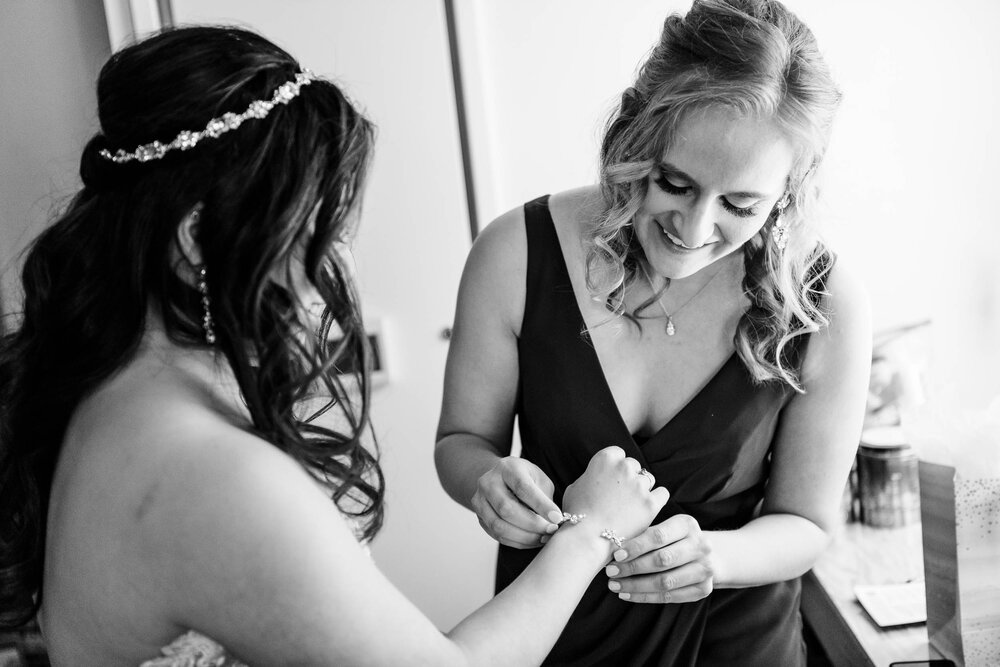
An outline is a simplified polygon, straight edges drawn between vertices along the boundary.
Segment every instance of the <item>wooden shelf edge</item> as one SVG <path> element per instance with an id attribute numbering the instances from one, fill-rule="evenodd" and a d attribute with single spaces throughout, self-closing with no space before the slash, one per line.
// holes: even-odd
<path id="1" fill-rule="evenodd" d="M 834 602 L 817 579 L 815 574 L 810 570 L 802 578 L 801 610 L 804 622 L 808 624 L 824 650 L 835 667 L 875 667 L 869 656 L 838 610 Z"/>

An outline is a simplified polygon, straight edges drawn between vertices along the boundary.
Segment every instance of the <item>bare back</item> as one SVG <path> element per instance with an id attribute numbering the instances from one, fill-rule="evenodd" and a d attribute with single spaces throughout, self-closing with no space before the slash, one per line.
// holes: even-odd
<path id="1" fill-rule="evenodd" d="M 246 443 L 246 419 L 239 410 L 232 391 L 189 360 L 179 367 L 169 358 L 147 347 L 129 364 L 79 405 L 67 429 L 52 489 L 47 536 L 42 618 L 43 629 L 52 659 L 66 664 L 134 665 L 150 657 L 186 629 L 171 620 L 165 590 L 177 587 L 156 555 L 159 545 L 146 524 L 167 490 L 171 495 L 203 480 L 191 470 L 214 447 L 221 456 L 235 435 Z M 257 448 L 244 449 L 243 456 L 269 456 L 271 447 L 259 440 Z M 190 491 L 211 495 L 210 488 Z"/>

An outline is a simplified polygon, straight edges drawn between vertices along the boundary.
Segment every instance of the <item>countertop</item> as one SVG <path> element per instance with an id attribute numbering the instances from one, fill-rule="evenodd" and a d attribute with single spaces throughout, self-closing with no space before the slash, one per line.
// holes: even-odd
<path id="1" fill-rule="evenodd" d="M 921 527 L 919 523 L 901 528 L 874 528 L 851 522 L 843 526 L 828 549 L 813 568 L 803 579 L 802 611 L 805 620 L 812 628 L 834 665 L 856 667 L 864 665 L 887 667 L 893 662 L 923 660 L 942 657 L 928 643 L 926 627 L 924 623 L 883 629 L 878 627 L 857 600 L 853 590 L 855 585 L 904 583 L 923 579 Z"/>

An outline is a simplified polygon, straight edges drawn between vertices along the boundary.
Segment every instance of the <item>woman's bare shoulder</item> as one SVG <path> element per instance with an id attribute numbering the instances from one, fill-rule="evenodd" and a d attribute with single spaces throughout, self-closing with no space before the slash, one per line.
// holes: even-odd
<path id="1" fill-rule="evenodd" d="M 568 268 L 573 275 L 578 274 L 582 271 L 586 260 L 588 233 L 599 220 L 605 209 L 604 202 L 598 185 L 589 185 L 559 192 L 551 196 L 549 206 L 553 222 L 556 229 Z"/>
<path id="2" fill-rule="evenodd" d="M 605 208 L 602 194 L 598 185 L 588 185 L 555 193 L 550 198 L 549 205 L 556 228 L 570 227 L 582 230 L 595 221 L 603 214 Z"/>
<path id="3" fill-rule="evenodd" d="M 301 466 L 228 413 L 223 399 L 166 364 L 155 371 L 130 364 L 80 403 L 68 427 L 52 487 L 46 554 L 47 631 L 60 646 L 114 646 L 140 654 L 156 649 L 149 638 L 167 642 L 183 628 L 177 620 L 186 603 L 208 589 L 224 558 L 239 566 L 227 544 L 265 538 L 282 515 L 291 511 L 328 513 L 329 502 Z M 83 619 L 72 611 L 84 604 L 93 614 Z"/>
<path id="4" fill-rule="evenodd" d="M 527 243 L 524 207 L 518 206 L 502 214 L 488 224 L 477 236 L 467 257 L 460 286 L 456 319 L 456 327 L 462 327 L 466 321 L 491 321 L 516 334 L 519 328 L 524 305 L 527 270 Z"/>
<path id="5" fill-rule="evenodd" d="M 477 261 L 492 264 L 506 262 L 515 262 L 522 258 L 526 252 L 525 225 L 525 214 L 523 205 L 512 208 L 493 220 L 479 232 L 474 242 L 469 256 Z"/>
<path id="6" fill-rule="evenodd" d="M 855 266 L 843 256 L 838 256 L 825 279 L 826 297 L 825 302 L 830 316 L 830 330 L 835 335 L 847 329 L 863 329 L 855 332 L 856 335 L 863 333 L 867 336 L 868 332 L 866 328 L 869 324 L 871 306 L 868 291 Z"/>
<path id="7" fill-rule="evenodd" d="M 299 592 L 291 587 L 302 584 L 290 567 L 303 568 L 302 563 L 288 561 L 287 554 L 325 553 L 324 567 L 333 567 L 332 554 L 356 564 L 366 558 L 352 531 L 326 492 L 298 462 L 202 397 L 201 389 L 165 368 L 152 380 L 112 382 L 85 402 L 72 427 L 67 460 L 61 459 L 60 506 L 50 527 L 53 576 L 45 580 L 54 632 L 80 625 L 67 614 L 75 604 L 87 604 L 103 622 L 97 636 L 109 635 L 117 644 L 130 646 L 136 655 L 150 654 L 188 628 L 197 628 L 228 646 L 234 629 L 266 613 L 254 609 L 255 599 L 266 594 L 271 605 L 283 604 Z M 72 561 L 58 558 L 62 553 L 74 553 Z"/>
<path id="8" fill-rule="evenodd" d="M 526 253 L 525 212 L 523 205 L 511 209 L 496 218 L 478 235 L 473 247 L 473 256 L 478 252 L 510 261 L 521 261 Z M 554 223 L 562 236 L 562 227 L 583 228 L 583 223 L 593 221 L 603 210 L 603 201 L 598 186 L 592 185 L 559 192 L 549 196 L 548 207 Z"/>
<path id="9" fill-rule="evenodd" d="M 802 375 L 808 384 L 822 381 L 823 377 L 832 377 L 836 372 L 855 367 L 861 368 L 870 362 L 872 339 L 871 308 L 868 291 L 855 268 L 842 257 L 838 257 L 825 279 L 825 291 L 824 304 L 830 324 L 815 335 L 807 353 Z"/>
<path id="10" fill-rule="evenodd" d="M 247 435 L 248 417 L 240 410 L 236 390 L 227 390 L 224 384 L 200 379 L 167 363 L 157 364 L 145 363 L 141 360 L 128 365 L 81 402 L 74 414 L 67 431 L 67 442 L 72 445 L 79 443 L 97 455 L 101 449 L 128 448 L 134 457 L 146 455 L 171 459 L 184 455 L 211 455 L 214 448 L 226 448 L 234 441 L 243 440 Z"/>
<path id="11" fill-rule="evenodd" d="M 200 382 L 184 373 L 165 366 L 151 373 L 143 369 L 128 368 L 80 405 L 67 431 L 65 456 L 74 460 L 59 461 L 67 490 L 90 488 L 84 492 L 101 501 L 104 510 L 135 537 L 171 534 L 171 523 L 212 502 L 229 503 L 236 493 L 245 493 L 248 480 L 261 480 L 266 475 L 274 485 L 309 483 L 309 475 L 292 459 L 252 430 L 249 419 L 239 411 L 236 390 Z M 171 512 L 156 512 L 158 507 L 171 507 Z M 100 492 L 101 488 L 114 489 L 114 493 Z"/>

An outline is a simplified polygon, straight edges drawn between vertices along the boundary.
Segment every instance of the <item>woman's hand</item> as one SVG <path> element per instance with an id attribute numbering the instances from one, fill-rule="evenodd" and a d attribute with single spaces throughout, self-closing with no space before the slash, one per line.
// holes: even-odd
<path id="1" fill-rule="evenodd" d="M 544 544 L 550 534 L 558 528 L 557 523 L 562 517 L 562 512 L 552 499 L 554 488 L 553 483 L 536 465 L 519 457 L 509 456 L 503 458 L 491 469 L 479 478 L 471 503 L 484 530 L 492 537 L 502 544 L 521 549 L 536 548 Z"/>
<path id="2" fill-rule="evenodd" d="M 713 567 L 709 545 L 697 521 L 689 515 L 675 515 L 659 524 L 650 527 L 641 535 L 625 543 L 623 549 L 615 552 L 615 562 L 606 567 L 610 590 L 618 593 L 620 598 L 632 602 L 657 603 L 676 603 L 700 600 L 713 591 Z"/>
<path id="3" fill-rule="evenodd" d="M 638 461 L 627 457 L 621 447 L 611 446 L 601 450 L 592 457 L 584 474 L 566 489 L 563 499 L 564 510 L 573 514 L 587 514 L 586 523 L 598 530 L 611 529 L 624 540 L 646 529 L 669 498 L 669 492 L 663 487 L 655 488 L 655 479 L 647 472 L 640 473 L 641 467 Z"/>

